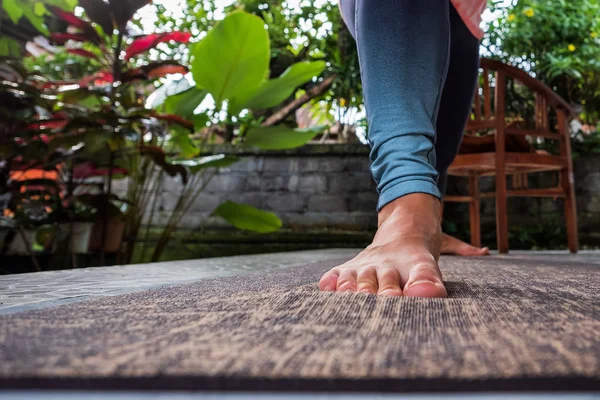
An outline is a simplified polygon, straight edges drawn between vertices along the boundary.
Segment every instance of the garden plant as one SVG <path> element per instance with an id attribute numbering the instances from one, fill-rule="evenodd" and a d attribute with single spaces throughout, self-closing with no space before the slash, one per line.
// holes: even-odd
<path id="1" fill-rule="evenodd" d="M 55 45 L 66 46 L 68 53 L 84 59 L 95 69 L 90 75 L 74 80 L 51 80 L 32 74 L 37 97 L 52 99 L 44 115 L 31 114 L 28 118 L 39 126 L 26 140 L 15 132 L 5 135 L 7 159 L 19 158 L 18 149 L 26 148 L 31 152 L 33 143 L 40 150 L 23 161 L 31 161 L 35 168 L 56 172 L 56 201 L 63 211 L 51 224 L 81 220 L 94 220 L 101 239 L 99 248 L 102 259 L 108 238 L 113 236 L 109 229 L 123 225 L 120 230 L 126 239 L 125 247 L 118 250 L 120 262 L 132 262 L 136 243 L 142 236 L 142 228 L 151 226 L 154 216 L 152 207 L 165 176 L 181 182 L 181 193 L 177 205 L 150 256 L 150 260 L 158 261 L 172 233 L 193 202 L 220 168 L 228 166 L 238 158 L 222 155 L 205 155 L 204 146 L 222 137 L 238 145 L 274 149 L 291 148 L 303 145 L 319 133 L 320 129 L 300 130 L 288 125 L 269 123 L 252 112 L 276 107 L 293 97 L 296 88 L 315 79 L 324 71 L 325 62 L 297 62 L 275 79 L 269 79 L 270 41 L 262 19 L 242 11 L 234 12 L 214 27 L 206 37 L 192 48 L 191 69 L 195 82 L 182 90 L 174 92 L 153 110 L 144 107 L 145 100 L 152 91 L 152 82 L 167 75 L 188 73 L 190 68 L 171 60 L 147 61 L 140 56 L 166 42 L 188 43 L 190 33 L 176 32 L 131 36 L 128 29 L 135 14 L 147 1 L 111 2 L 99 0 L 79 3 L 85 12 L 83 18 L 55 6 L 45 6 L 65 28 L 49 35 Z M 229 202 L 216 208 L 214 215 L 223 217 L 239 228 L 266 232 L 278 229 L 282 224 L 276 216 L 246 205 Z M 115 179 L 127 179 L 127 196 L 119 198 L 112 194 Z M 207 97 L 212 97 L 213 107 L 197 113 L 198 106 Z M 22 76 L 9 85 L 26 85 Z M 253 38 L 254 46 L 244 46 L 247 38 Z M 48 221 L 44 220 L 37 227 L 48 227 Z M 13 167 L 7 163 L 4 168 L 11 172 Z M 145 246 L 138 257 L 145 258 Z M 8 179 L 7 185 L 16 184 Z"/>

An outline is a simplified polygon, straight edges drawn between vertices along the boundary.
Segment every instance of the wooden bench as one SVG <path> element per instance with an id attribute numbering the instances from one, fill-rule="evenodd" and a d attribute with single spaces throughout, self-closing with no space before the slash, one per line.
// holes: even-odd
<path id="1" fill-rule="evenodd" d="M 449 171 L 449 175 L 467 177 L 469 181 L 469 194 L 464 196 L 447 196 L 444 201 L 469 203 L 470 209 L 471 242 L 475 246 L 481 246 L 480 215 L 480 198 L 496 198 L 496 218 L 498 250 L 501 254 L 509 252 L 508 231 L 507 198 L 514 196 L 564 198 L 569 250 L 574 253 L 578 251 L 577 216 L 570 137 L 568 122 L 576 114 L 571 106 L 548 87 L 525 72 L 496 60 L 481 59 L 482 75 L 476 91 L 473 114 L 467 125 L 464 143 Z M 507 84 L 508 80 L 525 88 L 535 96 L 535 122 L 507 116 Z M 528 187 L 527 174 L 554 171 L 559 175 L 559 184 L 555 187 L 541 189 Z M 557 154 L 535 151 L 529 142 L 538 140 L 558 142 Z M 479 192 L 479 178 L 483 176 L 495 176 L 496 187 L 494 192 Z M 512 187 L 508 189 L 507 176 L 512 177 Z"/>

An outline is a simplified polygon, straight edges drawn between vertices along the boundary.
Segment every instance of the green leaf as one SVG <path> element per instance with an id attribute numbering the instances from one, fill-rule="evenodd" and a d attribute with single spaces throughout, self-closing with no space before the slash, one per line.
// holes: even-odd
<path id="1" fill-rule="evenodd" d="M 326 67 L 325 61 L 318 61 L 314 62 L 300 62 L 292 65 L 278 78 L 264 82 L 259 88 L 246 99 L 235 100 L 236 107 L 232 111 L 235 115 L 244 108 L 259 109 L 265 109 L 272 108 L 280 104 L 292 95 L 298 87 L 310 81 L 316 76 L 320 75 Z"/>
<path id="2" fill-rule="evenodd" d="M 168 97 L 164 103 L 164 109 L 166 113 L 177 115 L 186 119 L 192 119 L 195 111 L 205 98 L 207 96 L 207 92 L 196 87 L 192 87 L 184 92 Z"/>
<path id="3" fill-rule="evenodd" d="M 186 129 L 177 125 L 173 125 L 171 128 L 171 140 L 179 150 L 180 156 L 184 158 L 189 158 L 193 157 L 198 154 L 198 150 L 190 137 L 190 132 Z"/>
<path id="4" fill-rule="evenodd" d="M 2 5 L 4 10 L 15 25 L 17 24 L 23 15 L 24 11 L 20 4 L 17 4 L 17 0 L 2 0 Z"/>
<path id="5" fill-rule="evenodd" d="M 273 127 L 267 127 L 251 128 L 247 134 L 245 143 L 265 150 L 278 150 L 291 149 L 303 146 L 324 130 L 324 128 L 320 127 L 312 129 L 294 129 L 284 126 L 275 126 Z"/>
<path id="6" fill-rule="evenodd" d="M 20 43 L 13 39 L 6 36 L 0 38 L 0 57 L 20 57 L 22 49 Z"/>
<path id="7" fill-rule="evenodd" d="M 50 34 L 47 28 L 44 24 L 44 15 L 37 15 L 32 7 L 28 5 L 28 7 L 23 9 L 23 13 L 24 17 L 28 19 L 31 24 L 41 33 L 45 35 Z"/>
<path id="8" fill-rule="evenodd" d="M 63 103 L 77 105 L 85 106 L 89 106 L 90 103 L 88 102 L 89 98 L 95 98 L 92 92 L 86 88 L 80 88 L 75 85 L 75 89 L 69 90 L 64 91 L 60 93 L 60 99 Z M 96 99 L 96 104 L 101 104 L 97 101 Z"/>
<path id="9" fill-rule="evenodd" d="M 236 203 L 229 201 L 219 206 L 211 215 L 221 217 L 234 226 L 239 229 L 262 233 L 268 233 L 278 231 L 282 226 L 281 220 L 273 213 L 263 211 L 248 205 Z"/>
<path id="10" fill-rule="evenodd" d="M 210 118 L 207 113 L 204 113 L 200 114 L 196 114 L 190 119 L 194 122 L 195 131 L 198 132 L 205 128 L 210 120 Z"/>
<path id="11" fill-rule="evenodd" d="M 189 169 L 192 174 L 194 174 L 203 169 L 210 168 L 225 168 L 230 166 L 239 161 L 238 157 L 222 154 L 218 154 L 220 155 L 215 155 L 202 157 L 193 159 L 173 161 L 172 164 L 183 166 Z"/>
<path id="12" fill-rule="evenodd" d="M 211 94 L 218 106 L 225 100 L 245 96 L 245 93 L 255 91 L 262 83 L 268 75 L 270 58 L 270 45 L 269 38 L 264 22 L 261 18 L 242 11 L 238 11 L 231 14 L 209 31 L 206 37 L 193 47 L 192 52 L 194 59 L 191 67 L 194 79 L 199 88 L 203 88 Z"/>
<path id="13" fill-rule="evenodd" d="M 79 146 L 83 143 L 84 139 L 84 135 L 78 134 L 66 134 L 68 135 L 57 136 L 53 138 L 48 145 L 48 150 L 51 152 L 58 148 L 62 148 L 66 150 L 70 150 L 74 147 Z"/>
<path id="14" fill-rule="evenodd" d="M 44 2 L 36 2 L 34 5 L 33 12 L 34 10 L 35 15 L 39 16 L 43 16 L 46 12 L 46 8 L 43 3 Z"/>
<path id="15" fill-rule="evenodd" d="M 45 35 L 49 34 L 48 30 L 44 23 L 44 17 L 47 13 L 46 4 L 55 5 L 64 9 L 71 10 L 76 6 L 78 0 L 50 0 L 44 1 L 22 0 L 1 0 L 2 7 L 8 16 L 15 25 L 23 18 L 26 18 L 39 32 Z"/>
<path id="16" fill-rule="evenodd" d="M 174 96 L 180 94 L 189 90 L 192 86 L 187 79 L 183 78 L 177 81 L 169 82 L 164 84 L 154 91 L 148 100 L 148 107 L 154 109 L 159 109 L 164 103 L 168 97 Z"/>
<path id="17" fill-rule="evenodd" d="M 51 241 L 55 233 L 55 228 L 51 225 L 43 225 L 36 230 L 35 239 L 35 244 L 43 247 L 50 241 Z"/>
<path id="18" fill-rule="evenodd" d="M 93 152 L 104 150 L 108 144 L 113 135 L 111 132 L 101 131 L 92 131 L 84 134 L 82 139 L 85 146 L 88 151 Z"/>

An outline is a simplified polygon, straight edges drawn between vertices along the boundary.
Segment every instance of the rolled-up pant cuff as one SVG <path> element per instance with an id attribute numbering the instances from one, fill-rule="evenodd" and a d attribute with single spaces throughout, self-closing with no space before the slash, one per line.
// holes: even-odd
<path id="1" fill-rule="evenodd" d="M 429 194 L 441 200 L 442 195 L 436 183 L 428 180 L 406 180 L 386 188 L 380 195 L 378 203 L 377 212 L 381 211 L 381 209 L 391 202 L 399 198 L 410 194 L 421 193 Z"/>

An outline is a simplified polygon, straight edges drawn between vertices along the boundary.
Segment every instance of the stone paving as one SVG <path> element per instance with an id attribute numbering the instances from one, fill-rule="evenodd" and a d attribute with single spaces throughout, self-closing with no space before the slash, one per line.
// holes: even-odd
<path id="1" fill-rule="evenodd" d="M 241 256 L 135 265 L 80 269 L 0 276 L 0 314 L 9 313 L 77 301 L 81 301 L 96 297 L 117 295 L 125 293 L 219 277 L 245 274 L 304 265 L 319 261 L 351 259 L 360 249 L 330 249 L 326 250 L 307 251 Z M 542 264 L 545 259 L 555 261 L 560 258 L 569 261 L 581 261 L 600 266 L 600 251 L 583 251 L 574 256 L 562 251 L 526 252 L 515 251 L 508 255 L 492 257 L 528 258 L 537 258 Z"/>
<path id="2" fill-rule="evenodd" d="M 21 311 L 30 308 L 75 301 L 87 300 L 94 297 L 120 294 L 163 286 L 197 281 L 203 279 L 245 274 L 257 271 L 265 271 L 282 268 L 304 265 L 317 261 L 349 258 L 358 251 L 343 249 L 332 249 L 329 250 L 306 251 L 230 257 L 122 266 L 104 267 L 0 276 L 0 313 Z"/>

